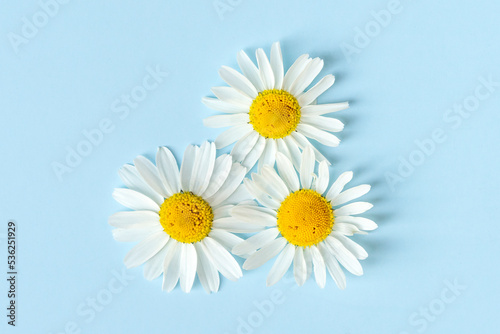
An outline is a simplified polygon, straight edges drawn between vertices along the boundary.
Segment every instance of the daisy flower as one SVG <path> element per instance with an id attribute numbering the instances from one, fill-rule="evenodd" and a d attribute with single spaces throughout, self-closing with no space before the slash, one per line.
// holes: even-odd
<path id="1" fill-rule="evenodd" d="M 124 264 L 129 268 L 136 267 L 144 263 L 144 277 L 149 280 L 155 279 L 163 273 L 163 290 L 172 291 L 179 280 L 182 291 L 187 292 L 191 290 L 196 272 L 206 292 L 217 292 L 219 287 L 219 272 L 228 279 L 235 281 L 242 276 L 241 268 L 228 250 L 243 240 L 230 232 L 251 232 L 253 228 L 245 229 L 243 223 L 235 226 L 229 212 L 235 203 L 243 201 L 249 196 L 241 183 L 248 170 L 239 163 L 234 163 L 228 154 L 217 157 L 214 143 L 205 142 L 202 146 L 187 146 L 180 169 L 172 153 L 165 146 L 158 149 L 156 157 L 156 165 L 141 155 L 136 158 L 133 165 L 125 165 L 120 169 L 119 174 L 127 188 L 116 188 L 113 196 L 119 203 L 133 210 L 115 213 L 109 218 L 109 224 L 115 227 L 113 234 L 115 240 L 123 242 L 141 241 L 125 255 Z"/>
<path id="2" fill-rule="evenodd" d="M 217 128 L 231 127 L 218 136 L 215 142 L 217 148 L 222 148 L 236 142 L 231 154 L 235 159 L 249 169 L 259 160 L 259 169 L 266 164 L 273 166 L 276 158 L 276 153 L 280 152 L 290 159 L 298 169 L 301 150 L 310 145 L 309 139 L 313 139 L 327 146 L 336 147 L 340 141 L 332 132 L 342 131 L 344 126 L 341 121 L 323 115 L 348 108 L 348 102 L 316 105 L 316 99 L 334 83 L 334 75 L 327 75 L 311 88 L 305 91 L 323 69 L 323 60 L 319 58 L 312 59 L 306 54 L 299 57 L 285 74 L 280 44 L 276 42 L 272 46 L 269 60 L 262 49 L 256 49 L 257 67 L 243 50 L 238 53 L 237 60 L 242 73 L 224 65 L 219 71 L 219 75 L 230 87 L 213 87 L 212 91 L 216 98 L 203 97 L 202 102 L 208 107 L 226 114 L 208 117 L 204 121 L 205 126 Z M 313 148 L 317 162 L 327 160 L 320 152 Z"/>
<path id="3" fill-rule="evenodd" d="M 277 255 L 278 256 L 267 278 L 267 286 L 273 285 L 281 279 L 293 262 L 294 277 L 298 285 L 303 285 L 313 270 L 318 285 L 323 288 L 326 282 L 326 269 L 341 290 L 346 286 L 345 275 L 339 264 L 355 275 L 362 275 L 363 271 L 358 259 L 365 259 L 368 255 L 364 249 L 348 237 L 356 233 L 374 229 L 378 226 L 371 220 L 355 216 L 368 210 L 373 206 L 366 202 L 356 202 L 343 205 L 367 193 L 370 189 L 370 185 L 361 185 L 343 191 L 345 186 L 352 178 L 353 172 L 345 172 L 335 181 L 328 191 L 329 175 L 327 163 L 323 161 L 319 164 L 317 177 L 314 173 L 315 161 L 313 147 L 306 147 L 302 154 L 297 176 L 292 163 L 282 152 L 277 154 L 277 165 L 279 173 L 269 166 L 264 166 L 258 174 L 252 174 L 252 180 L 245 178 L 244 183 L 249 191 L 262 206 L 239 205 L 232 208 L 231 215 L 243 222 L 261 227 L 263 230 L 232 248 L 234 254 L 251 254 L 243 264 L 243 268 L 248 270 L 257 268 Z"/>

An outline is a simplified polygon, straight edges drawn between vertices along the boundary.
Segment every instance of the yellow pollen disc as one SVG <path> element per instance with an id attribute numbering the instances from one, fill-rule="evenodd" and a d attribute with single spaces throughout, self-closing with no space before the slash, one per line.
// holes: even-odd
<path id="1" fill-rule="evenodd" d="M 211 229 L 214 217 L 212 208 L 208 203 L 199 196 L 189 193 L 177 193 L 166 199 L 162 205 L 159 214 L 160 218 L 160 222 L 163 227 L 165 232 L 172 238 L 183 243 L 194 243 L 202 240 L 208 235 Z"/>
<path id="2" fill-rule="evenodd" d="M 332 206 L 324 197 L 314 190 L 306 189 L 302 189 L 292 193 L 282 202 L 277 214 L 277 224 L 282 236 L 294 245 L 303 247 L 315 245 L 324 240 L 331 233 L 334 222 L 334 218 Z"/>
<path id="3" fill-rule="evenodd" d="M 264 137 L 276 139 L 285 137 L 291 134 L 296 128 L 299 123 L 301 115 L 300 106 L 296 98 L 287 91 L 273 89 L 260 92 L 251 104 L 249 114 L 250 122 L 253 126 L 254 130 Z"/>

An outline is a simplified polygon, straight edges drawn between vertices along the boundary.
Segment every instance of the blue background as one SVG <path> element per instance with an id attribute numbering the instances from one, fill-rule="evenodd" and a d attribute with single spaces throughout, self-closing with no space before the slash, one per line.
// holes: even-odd
<path id="1" fill-rule="evenodd" d="M 494 333 L 498 327 L 499 270 L 498 265 L 498 171 L 500 87 L 483 88 L 480 79 L 500 81 L 499 3 L 494 1 L 403 1 L 383 26 L 375 20 L 373 12 L 392 9 L 391 1 L 267 1 L 263 0 L 179 1 L 73 1 L 60 5 L 57 14 L 16 50 L 9 38 L 16 34 L 22 37 L 23 17 L 31 21 L 42 10 L 38 1 L 2 1 L 0 16 L 0 70 L 1 156 L 0 173 L 1 269 L 6 272 L 5 232 L 9 218 L 18 224 L 18 315 L 16 328 L 6 325 L 7 283 L 1 278 L 1 333 L 135 333 L 281 333 L 285 332 L 372 333 Z M 150 282 L 142 278 L 142 267 L 127 271 L 128 280 L 121 284 L 112 278 L 123 269 L 122 259 L 132 245 L 113 241 L 107 219 L 112 213 L 124 209 L 111 198 L 112 188 L 123 186 L 117 174 L 119 167 L 141 154 L 152 158 L 158 145 L 168 145 L 179 159 L 186 145 L 214 139 L 221 130 L 205 128 L 201 120 L 212 113 L 199 100 L 210 93 L 210 87 L 224 84 L 216 72 L 221 65 L 237 67 L 236 54 L 241 48 L 252 54 L 260 46 L 267 51 L 274 41 L 281 40 L 286 68 L 302 53 L 325 58 L 323 74 L 334 73 L 337 83 L 319 99 L 319 103 L 350 101 L 352 107 L 335 115 L 347 124 L 339 148 L 318 147 L 333 161 L 332 178 L 349 169 L 355 172 L 354 184 L 370 183 L 374 188 L 365 198 L 376 206 L 365 215 L 379 223 L 379 229 L 369 235 L 355 237 L 371 254 L 362 264 L 366 274 L 360 278 L 347 273 L 347 290 L 340 291 L 329 276 L 323 291 L 311 280 L 297 290 L 286 280 L 266 289 L 265 279 L 272 263 L 247 273 L 236 283 L 223 279 L 219 294 L 207 295 L 197 281 L 191 294 L 183 294 L 178 287 L 170 295 L 161 291 L 161 279 Z M 112 128 L 87 156 L 59 180 L 53 169 L 54 162 L 64 163 L 68 152 L 86 139 L 81 131 L 96 129 L 104 118 L 110 120 Z M 148 68 L 158 66 L 169 75 L 123 119 L 111 109 L 113 103 L 142 83 Z M 92 316 L 87 302 L 99 297 L 107 303 Z M 452 109 L 465 103 L 472 112 L 460 116 Z M 446 287 L 455 281 L 461 287 L 454 293 Z M 488 95 L 480 101 L 473 97 L 476 90 Z M 428 143 L 426 155 L 415 141 Z M 434 131 L 442 132 L 439 142 L 431 138 Z M 115 284 L 111 294 L 108 284 Z"/>

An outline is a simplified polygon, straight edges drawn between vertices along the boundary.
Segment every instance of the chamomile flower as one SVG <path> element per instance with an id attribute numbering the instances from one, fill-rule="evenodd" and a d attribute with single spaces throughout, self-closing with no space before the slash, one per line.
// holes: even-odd
<path id="1" fill-rule="evenodd" d="M 334 75 L 327 75 L 311 88 L 305 91 L 323 69 L 323 60 L 319 58 L 312 59 L 306 54 L 299 57 L 285 74 L 280 44 L 276 42 L 272 46 L 269 60 L 262 49 L 257 49 L 256 56 L 258 67 L 253 63 L 243 50 L 238 53 L 237 60 L 242 73 L 224 65 L 218 73 L 230 87 L 215 87 L 211 89 L 216 98 L 203 97 L 202 102 L 208 107 L 224 113 L 206 118 L 203 123 L 207 126 L 216 128 L 231 127 L 218 136 L 215 142 L 217 148 L 222 148 L 236 142 L 231 154 L 235 159 L 249 169 L 259 160 L 259 169 L 266 164 L 273 166 L 276 158 L 276 153 L 280 152 L 290 159 L 298 169 L 301 150 L 310 144 L 308 139 L 313 139 L 327 146 L 336 147 L 340 141 L 332 132 L 342 131 L 344 126 L 341 121 L 323 115 L 348 108 L 348 102 L 316 105 L 316 99 L 334 84 Z M 313 148 L 317 161 L 327 160 L 320 152 Z"/>
<path id="2" fill-rule="evenodd" d="M 302 154 L 298 176 L 291 161 L 282 153 L 277 154 L 277 165 L 279 173 L 269 166 L 264 166 L 258 174 L 252 174 L 252 180 L 245 178 L 244 183 L 249 191 L 262 206 L 238 205 L 232 209 L 231 214 L 235 219 L 264 229 L 232 248 L 234 254 L 251 254 L 243 264 L 243 268 L 248 270 L 257 268 L 278 255 L 267 278 L 267 286 L 272 285 L 279 281 L 293 263 L 294 276 L 298 285 L 303 285 L 313 271 L 318 285 L 322 288 L 326 285 L 326 269 L 341 290 L 347 285 L 345 275 L 339 264 L 355 275 L 362 275 L 363 271 L 358 259 L 365 259 L 368 255 L 364 249 L 348 237 L 356 233 L 374 229 L 378 226 L 371 220 L 356 216 L 370 209 L 372 205 L 366 202 L 356 202 L 343 205 L 367 193 L 370 189 L 370 185 L 361 185 L 343 191 L 345 186 L 352 178 L 353 172 L 342 173 L 328 190 L 329 176 L 327 163 L 323 161 L 319 164 L 317 177 L 314 173 L 315 163 L 314 153 L 311 147 L 306 147 Z"/>
<path id="3" fill-rule="evenodd" d="M 228 155 L 223 155 L 216 158 L 216 149 L 214 143 L 205 142 L 202 146 L 187 146 L 180 169 L 172 153 L 165 147 L 159 147 L 156 157 L 156 165 L 141 155 L 136 158 L 133 165 L 125 165 L 120 169 L 119 174 L 127 188 L 116 188 L 112 195 L 119 203 L 133 210 L 115 213 L 109 218 L 109 224 L 115 227 L 113 234 L 115 240 L 123 242 L 141 241 L 125 255 L 124 263 L 129 268 L 136 267 L 144 263 L 144 277 L 149 280 L 155 279 L 163 273 L 163 290 L 172 291 L 179 280 L 182 291 L 187 292 L 191 290 L 196 272 L 206 292 L 217 292 L 219 287 L 219 272 L 227 278 L 234 281 L 243 276 L 240 267 L 228 250 L 243 240 L 230 232 L 248 232 L 255 231 L 254 227 L 245 229 L 244 224 L 234 225 L 229 212 L 234 203 L 239 203 L 249 197 L 241 182 L 248 171 Z"/>

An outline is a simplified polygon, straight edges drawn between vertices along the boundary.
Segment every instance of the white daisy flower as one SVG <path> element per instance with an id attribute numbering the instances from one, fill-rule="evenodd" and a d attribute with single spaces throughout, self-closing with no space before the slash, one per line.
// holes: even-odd
<path id="1" fill-rule="evenodd" d="M 219 272 L 228 279 L 235 281 L 242 276 L 241 268 L 228 250 L 243 240 L 230 232 L 255 232 L 257 228 L 236 222 L 229 213 L 234 204 L 249 198 L 242 181 L 248 170 L 239 163 L 234 163 L 228 154 L 217 157 L 214 143 L 205 142 L 202 146 L 188 146 L 185 152 L 180 170 L 172 153 L 165 147 L 159 147 L 156 157 L 156 166 L 142 155 L 136 158 L 133 165 L 125 165 L 118 172 L 127 188 L 116 188 L 112 195 L 119 203 L 133 210 L 115 213 L 109 218 L 109 224 L 115 227 L 113 234 L 115 240 L 123 242 L 141 241 L 125 255 L 124 263 L 129 268 L 136 267 L 144 263 L 144 277 L 149 280 L 155 279 L 163 273 L 163 290 L 172 291 L 179 280 L 183 292 L 190 292 L 197 272 L 200 281 L 207 292 L 217 292 L 219 287 Z"/>
<path id="2" fill-rule="evenodd" d="M 244 179 L 247 189 L 259 202 L 262 206 L 240 205 L 234 207 L 230 213 L 233 217 L 243 222 L 259 227 L 263 230 L 232 248 L 234 254 L 251 254 L 244 263 L 243 268 L 248 270 L 257 268 L 278 255 L 276 260 L 267 278 L 267 286 L 273 285 L 281 279 L 293 262 L 293 268 L 295 279 L 298 285 L 303 285 L 313 270 L 318 285 L 323 288 L 326 282 L 326 269 L 341 290 L 346 286 L 345 275 L 338 263 L 355 275 L 362 275 L 363 271 L 358 259 L 364 259 L 369 255 L 362 247 L 347 237 L 364 231 L 373 230 L 378 227 L 372 220 L 355 216 L 372 208 L 372 204 L 365 202 L 356 202 L 343 205 L 367 193 L 370 189 L 370 185 L 360 185 L 344 191 L 345 186 L 352 178 L 353 172 L 345 172 L 335 181 L 328 191 L 329 175 L 327 163 L 323 161 L 319 164 L 317 177 L 314 173 L 315 161 L 313 147 L 307 147 L 302 154 L 297 176 L 292 163 L 284 154 L 278 152 L 276 161 L 279 173 L 269 166 L 264 166 L 259 174 L 252 174 L 252 180 Z"/>
<path id="3" fill-rule="evenodd" d="M 344 126 L 341 121 L 323 115 L 348 108 L 348 102 L 316 105 L 315 100 L 334 83 L 334 75 L 327 75 L 311 88 L 305 91 L 323 68 L 323 60 L 319 58 L 312 59 L 306 54 L 300 56 L 285 74 L 280 44 L 276 42 L 271 47 L 270 61 L 262 49 L 257 49 L 256 56 L 258 67 L 253 63 L 243 50 L 238 53 L 237 60 L 243 74 L 225 65 L 219 71 L 220 76 L 231 87 L 215 87 L 211 89 L 216 98 L 203 97 L 202 102 L 208 107 L 224 113 L 206 118 L 203 123 L 210 128 L 231 127 L 218 136 L 215 142 L 217 148 L 222 148 L 236 142 L 231 154 L 235 159 L 249 169 L 259 160 L 259 169 L 266 164 L 274 165 L 277 152 L 281 152 L 292 161 L 298 169 L 301 150 L 310 145 L 309 139 L 313 139 L 327 146 L 336 147 L 340 141 L 332 132 L 342 131 Z M 317 162 L 327 160 L 320 152 L 313 148 Z"/>

